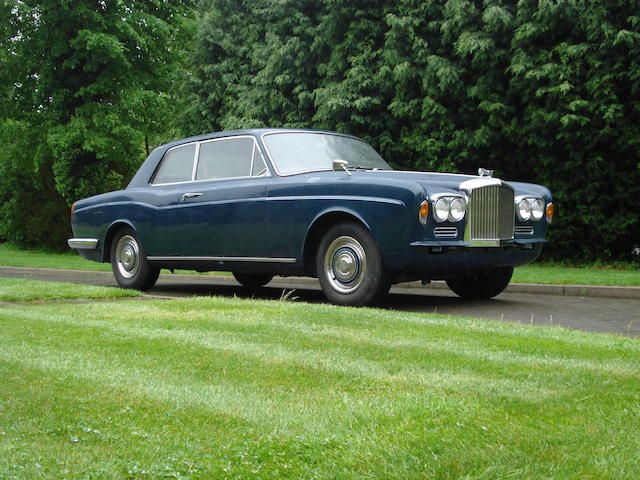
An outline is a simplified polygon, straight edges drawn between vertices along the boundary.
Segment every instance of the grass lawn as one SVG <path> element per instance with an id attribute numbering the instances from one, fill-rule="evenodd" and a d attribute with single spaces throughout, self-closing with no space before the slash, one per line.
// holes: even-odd
<path id="1" fill-rule="evenodd" d="M 629 268 L 589 267 L 566 267 L 554 265 L 540 264 L 536 263 L 522 267 L 515 268 L 512 282 L 519 283 L 578 285 L 630 286 L 640 286 L 640 269 Z"/>
<path id="2" fill-rule="evenodd" d="M 535 263 L 527 266 L 516 268 L 512 282 L 519 283 L 594 285 L 627 286 L 640 286 L 640 269 L 636 268 L 620 266 L 616 268 L 608 267 L 568 267 L 555 265 Z M 0 244 L 0 265 L 11 266 L 34 267 L 87 270 L 110 271 L 112 267 L 108 264 L 89 261 L 81 257 L 74 251 L 66 253 L 56 253 L 33 250 L 21 250 L 7 244 Z M 196 273 L 192 271 L 176 271 L 176 273 Z M 210 272 L 214 274 L 225 274 L 222 272 Z"/>
<path id="3" fill-rule="evenodd" d="M 101 271 L 111 271 L 111 264 L 90 261 L 83 258 L 75 251 L 70 250 L 68 253 L 58 253 L 39 250 L 23 250 L 6 243 L 0 243 L 0 265 L 6 266 L 50 268 Z"/>
<path id="4" fill-rule="evenodd" d="M 64 299 L 91 299 L 125 297 L 136 297 L 141 296 L 140 292 L 133 290 L 127 290 L 118 288 L 83 285 L 68 283 L 52 282 L 11 278 L 0 278 L 0 301 L 9 302 L 23 302 L 37 300 Z"/>
<path id="5" fill-rule="evenodd" d="M 195 298 L 165 301 L 25 305 L 0 311 L 0 478 L 193 479 L 329 478 L 552 479 L 640 479 L 640 344 L 637 339 L 442 316 L 297 303 L 216 298 Z"/>

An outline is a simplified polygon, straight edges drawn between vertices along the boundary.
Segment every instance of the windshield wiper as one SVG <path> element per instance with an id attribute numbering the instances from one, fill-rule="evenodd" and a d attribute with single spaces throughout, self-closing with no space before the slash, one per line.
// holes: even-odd
<path id="1" fill-rule="evenodd" d="M 360 165 L 347 165 L 347 168 L 350 170 L 375 170 L 375 168 L 373 167 L 367 167 Z"/>

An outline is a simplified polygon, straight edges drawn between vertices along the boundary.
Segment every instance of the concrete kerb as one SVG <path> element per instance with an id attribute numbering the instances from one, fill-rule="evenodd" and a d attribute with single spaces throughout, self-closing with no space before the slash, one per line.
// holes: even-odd
<path id="1" fill-rule="evenodd" d="M 610 286 L 564 285 L 538 284 L 528 284 L 512 283 L 507 288 L 505 292 L 564 296 L 595 297 L 630 299 L 640 299 L 640 287 Z M 74 270 L 62 270 L 28 267 L 14 267 L 0 266 L 0 276 L 28 278 L 30 273 L 45 273 L 66 272 L 71 273 L 76 272 L 80 276 L 93 274 L 113 278 L 111 272 L 98 272 Z M 319 283 L 317 279 L 305 277 L 276 277 L 269 285 L 273 287 L 288 288 L 293 288 L 297 285 L 319 288 Z M 213 283 L 232 285 L 237 285 L 232 276 L 226 275 L 209 276 L 201 275 L 164 274 L 160 277 L 167 279 L 172 278 L 179 282 L 181 277 L 187 280 L 196 277 L 205 278 Z M 419 282 L 407 282 L 394 285 L 396 289 L 448 289 L 443 281 L 435 281 L 424 286 Z M 57 281 L 65 281 L 63 278 Z"/>
<path id="2" fill-rule="evenodd" d="M 511 283 L 505 291 L 511 293 L 521 293 L 566 296 L 601 297 L 611 298 L 640 299 L 640 287 L 606 286 L 566 285 L 537 284 Z M 448 289 L 446 283 L 442 281 L 435 281 L 425 285 L 419 282 L 406 282 L 393 285 L 395 288 L 410 289 L 433 289 L 437 290 Z M 275 286 L 299 284 L 300 285 L 309 285 L 318 286 L 318 280 L 311 278 L 290 277 L 286 278 L 276 278 L 269 284 Z"/>

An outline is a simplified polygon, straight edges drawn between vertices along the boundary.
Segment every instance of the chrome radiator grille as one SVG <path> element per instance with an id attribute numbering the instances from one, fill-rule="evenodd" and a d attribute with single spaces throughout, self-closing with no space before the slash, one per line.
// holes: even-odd
<path id="1" fill-rule="evenodd" d="M 499 240 L 512 239 L 514 232 L 514 217 L 515 213 L 514 192 L 510 187 L 503 185 L 488 185 L 471 190 L 468 208 L 468 235 L 471 240 Z"/>

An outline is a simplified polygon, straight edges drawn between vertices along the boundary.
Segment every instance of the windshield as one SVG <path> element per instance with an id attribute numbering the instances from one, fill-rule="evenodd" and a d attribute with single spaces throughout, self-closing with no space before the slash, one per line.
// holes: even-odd
<path id="1" fill-rule="evenodd" d="M 365 169 L 383 169 L 390 170 L 391 168 L 377 152 L 367 143 L 359 139 L 340 135 L 311 132 L 284 132 L 280 133 L 268 134 L 263 137 L 278 173 L 285 175 L 311 171 L 332 170 L 333 160 L 345 160 L 349 163 L 348 168 Z"/>

